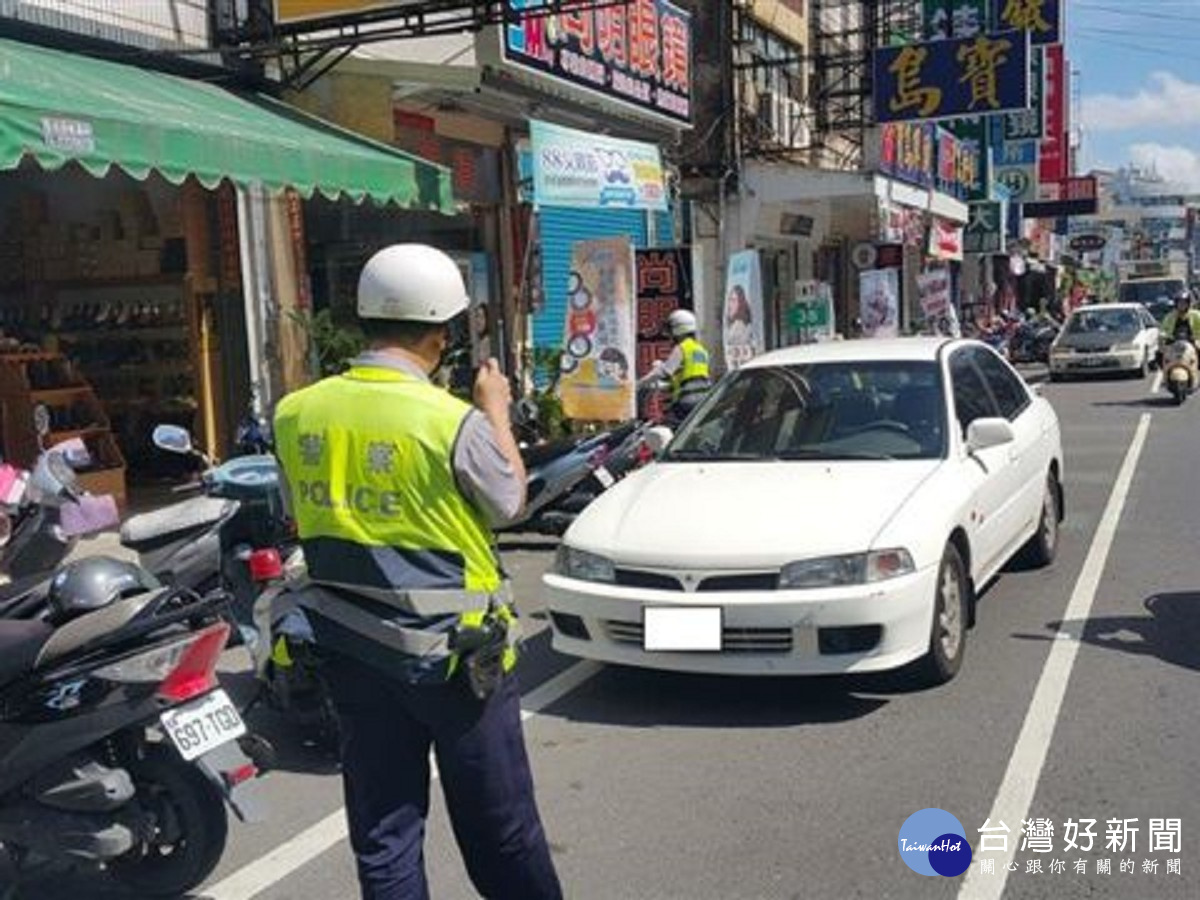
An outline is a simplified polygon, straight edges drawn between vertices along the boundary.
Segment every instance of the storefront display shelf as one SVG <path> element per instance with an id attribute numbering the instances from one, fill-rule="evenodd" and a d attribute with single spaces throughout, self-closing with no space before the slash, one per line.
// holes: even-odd
<path id="1" fill-rule="evenodd" d="M 186 323 L 180 322 L 173 325 L 167 325 L 146 327 L 128 326 L 105 326 L 87 331 L 71 331 L 59 332 L 55 335 L 59 340 L 66 341 L 129 340 L 168 340 L 177 339 L 186 334 Z"/>
<path id="2" fill-rule="evenodd" d="M 86 384 L 70 385 L 48 389 L 34 390 L 30 391 L 30 395 L 36 402 L 50 404 L 60 401 L 67 401 L 74 398 L 91 394 L 93 390 L 91 386 Z"/>

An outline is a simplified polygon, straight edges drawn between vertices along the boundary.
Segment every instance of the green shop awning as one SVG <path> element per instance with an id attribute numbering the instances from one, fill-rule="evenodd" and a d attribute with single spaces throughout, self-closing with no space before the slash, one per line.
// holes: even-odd
<path id="1" fill-rule="evenodd" d="M 236 94 L 215 85 L 9 40 L 0 40 L 0 169 L 14 169 L 28 156 L 50 171 L 74 161 L 95 176 L 104 176 L 114 165 L 140 181 L 154 171 L 176 185 L 192 175 L 210 189 L 226 178 L 239 185 L 259 184 L 274 193 L 290 186 L 307 198 L 318 192 L 332 199 L 345 196 L 358 203 L 368 196 L 378 203 L 453 212 L 452 179 L 447 169 L 349 132 L 266 97 Z"/>

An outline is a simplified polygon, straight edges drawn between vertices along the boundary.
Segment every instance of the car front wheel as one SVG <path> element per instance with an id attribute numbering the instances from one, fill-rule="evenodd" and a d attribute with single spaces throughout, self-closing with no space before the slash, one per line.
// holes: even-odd
<path id="1" fill-rule="evenodd" d="M 934 612 L 929 651 L 919 664 L 922 682 L 932 686 L 948 682 L 955 676 L 961 667 L 966 644 L 970 587 L 965 565 L 957 548 L 952 544 L 947 544 L 938 574 L 935 592 Z"/>

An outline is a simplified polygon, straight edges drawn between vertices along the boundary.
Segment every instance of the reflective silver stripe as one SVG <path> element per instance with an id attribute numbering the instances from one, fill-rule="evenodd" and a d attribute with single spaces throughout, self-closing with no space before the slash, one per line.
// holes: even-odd
<path id="1" fill-rule="evenodd" d="M 470 592 L 456 589 L 438 590 L 431 589 L 402 591 L 368 587 L 358 584 L 345 584 L 323 579 L 314 579 L 314 583 L 327 585 L 389 606 L 399 611 L 424 618 L 472 612 L 486 609 L 493 604 L 506 604 L 511 602 L 511 592 L 506 582 L 497 591 L 490 593 Z"/>
<path id="2" fill-rule="evenodd" d="M 360 608 L 348 601 L 314 586 L 298 594 L 298 604 L 344 626 L 368 639 L 407 655 L 436 662 L 451 655 L 448 633 L 437 633 L 404 627 Z"/>

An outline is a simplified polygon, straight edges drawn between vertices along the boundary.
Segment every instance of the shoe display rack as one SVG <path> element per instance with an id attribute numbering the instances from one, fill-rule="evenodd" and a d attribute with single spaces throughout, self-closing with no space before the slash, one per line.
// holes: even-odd
<path id="1" fill-rule="evenodd" d="M 125 463 L 102 404 L 76 364 L 59 353 L 28 352 L 28 347 L 10 348 L 0 354 L 0 438 L 4 460 L 25 468 L 34 465 L 40 452 L 40 442 L 34 424 L 34 409 L 43 404 L 51 415 L 48 445 L 79 437 L 87 445 L 92 462 L 88 469 L 79 471 L 79 481 L 86 491 L 98 494 L 112 494 L 122 508 L 126 502 Z"/>
<path id="2" fill-rule="evenodd" d="M 198 403 L 196 397 L 196 366 L 190 309 L 182 278 L 163 276 L 130 280 L 127 284 L 80 283 L 43 291 L 37 301 L 0 307 L 0 330 L 8 334 L 47 334 L 50 347 L 70 359 L 102 402 L 107 421 L 127 464 L 135 472 L 149 473 L 161 464 L 162 453 L 154 449 L 148 437 L 157 423 L 179 424 L 195 432 Z"/>

